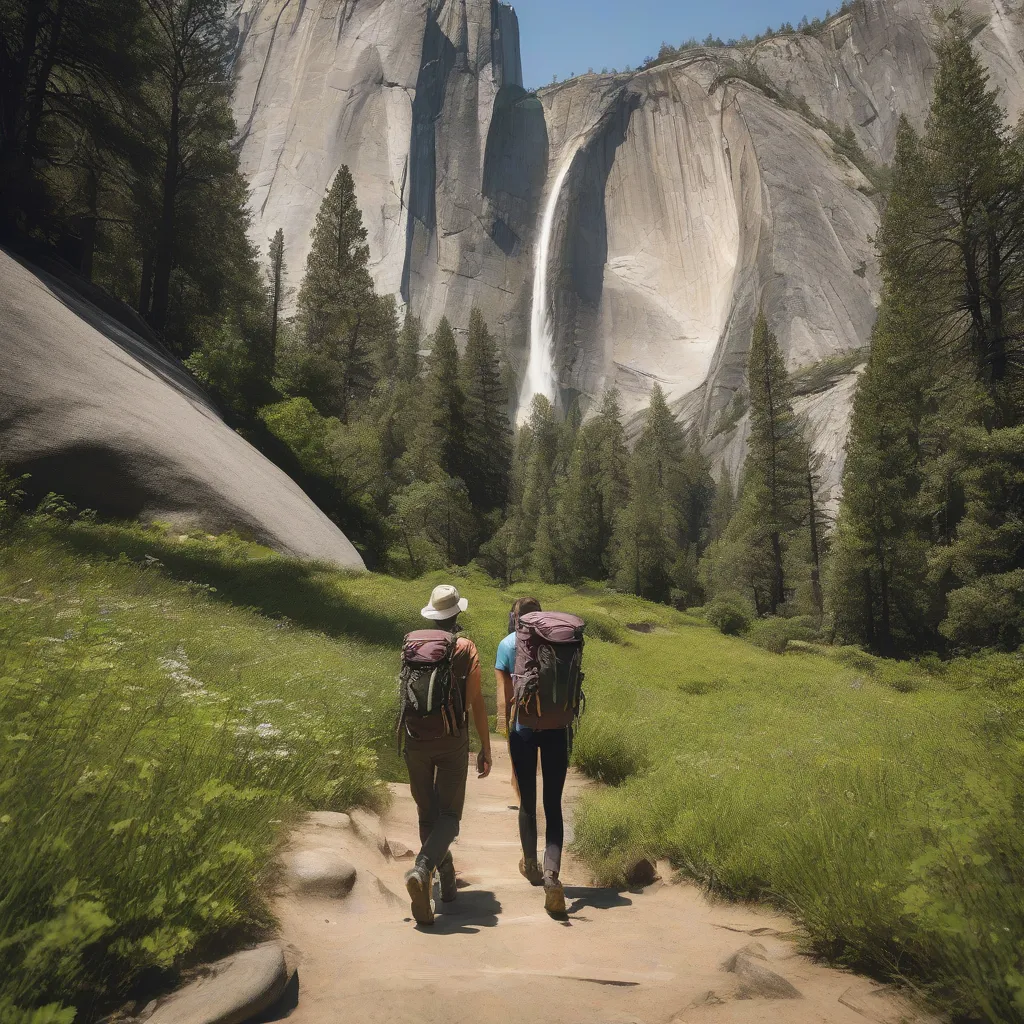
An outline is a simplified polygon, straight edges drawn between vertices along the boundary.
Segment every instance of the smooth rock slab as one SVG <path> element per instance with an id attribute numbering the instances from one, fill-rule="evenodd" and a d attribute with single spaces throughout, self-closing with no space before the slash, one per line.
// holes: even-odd
<path id="1" fill-rule="evenodd" d="M 354 886 L 357 874 L 355 867 L 336 851 L 329 848 L 300 850 L 286 855 L 284 859 L 286 885 L 297 894 L 333 898 L 345 898 Z"/>
<path id="2" fill-rule="evenodd" d="M 760 943 L 752 943 L 726 960 L 722 967 L 723 971 L 735 974 L 741 983 L 736 995 L 736 999 L 802 999 L 802 995 L 789 981 L 765 966 L 767 951 Z"/>
<path id="3" fill-rule="evenodd" d="M 270 942 L 212 964 L 205 975 L 161 1002 L 146 1024 L 241 1024 L 269 1007 L 281 996 L 288 982 L 288 972 L 281 946 L 275 942 Z"/>

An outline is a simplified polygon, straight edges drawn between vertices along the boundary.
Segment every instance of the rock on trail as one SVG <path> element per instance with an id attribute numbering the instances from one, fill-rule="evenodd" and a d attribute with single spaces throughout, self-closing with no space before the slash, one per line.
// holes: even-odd
<path id="1" fill-rule="evenodd" d="M 470 774 L 462 833 L 453 850 L 461 888 L 453 904 L 436 903 L 436 925 L 419 929 L 411 920 L 402 876 L 411 861 L 396 851 L 413 846 L 417 834 L 415 809 L 406 786 L 392 786 L 393 804 L 383 819 L 367 813 L 310 816 L 291 838 L 284 863 L 325 848 L 355 869 L 355 882 L 342 899 L 283 884 L 276 905 L 282 941 L 296 956 L 299 981 L 298 1005 L 288 1017 L 290 1024 L 315 1024 L 351 1020 L 366 1024 L 474 1024 L 490 1020 L 519 1024 L 801 1024 L 892 1024 L 925 1020 L 895 992 L 851 974 L 818 965 L 795 951 L 793 922 L 765 909 L 710 903 L 691 885 L 666 883 L 667 871 L 645 871 L 646 888 L 620 890 L 592 887 L 586 868 L 569 856 L 564 866 L 568 915 L 557 921 L 543 913 L 543 894 L 518 875 L 519 845 L 509 760 L 502 741 L 495 739 L 495 768 L 487 781 Z M 588 783 L 573 773 L 567 782 L 567 838 L 571 838 L 571 807 Z"/>

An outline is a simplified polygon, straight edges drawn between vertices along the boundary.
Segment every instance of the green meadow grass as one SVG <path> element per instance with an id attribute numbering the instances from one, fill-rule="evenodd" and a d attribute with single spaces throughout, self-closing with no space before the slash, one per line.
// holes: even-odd
<path id="1" fill-rule="evenodd" d="M 1024 875 L 1021 662 L 1012 656 L 925 667 L 882 662 L 855 651 L 812 648 L 776 655 L 708 627 L 701 618 L 612 593 L 602 586 L 501 588 L 472 568 L 405 581 L 286 560 L 235 538 L 175 535 L 164 529 L 59 522 L 28 519 L 0 550 L 0 1020 L 14 1024 L 92 1021 L 112 1007 L 170 984 L 180 969 L 268 928 L 268 865 L 289 821 L 304 807 L 340 809 L 384 800 L 379 780 L 402 778 L 393 733 L 397 647 L 437 581 L 452 580 L 471 601 L 463 626 L 480 648 L 487 697 L 493 710 L 492 664 L 513 597 L 534 592 L 546 606 L 579 613 L 587 620 L 587 710 L 575 744 L 575 763 L 599 782 L 576 813 L 576 848 L 602 879 L 619 882 L 638 857 L 664 857 L 723 896 L 770 899 L 802 920 L 811 950 L 909 982 L 966 1017 L 1003 1021 L 1024 1018 Z"/>

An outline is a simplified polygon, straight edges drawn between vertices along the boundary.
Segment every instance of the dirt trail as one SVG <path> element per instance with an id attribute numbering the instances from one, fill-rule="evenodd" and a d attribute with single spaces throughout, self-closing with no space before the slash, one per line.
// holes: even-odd
<path id="1" fill-rule="evenodd" d="M 795 952 L 793 922 L 767 910 L 707 902 L 693 885 L 657 883 L 643 890 L 619 891 L 591 887 L 585 867 L 568 857 L 563 870 L 569 912 L 566 921 L 554 921 L 543 912 L 543 894 L 518 875 L 519 844 L 509 761 L 503 742 L 495 738 L 496 763 L 491 778 L 480 782 L 471 770 L 461 836 L 453 849 L 460 882 L 459 898 L 452 904 L 439 903 L 435 927 L 418 929 L 412 922 L 402 879 L 416 838 L 415 809 L 406 786 L 393 786 L 394 804 L 382 822 L 370 815 L 314 815 L 293 836 L 291 852 L 329 849 L 341 853 L 358 871 L 352 893 L 340 900 L 283 893 L 277 904 L 283 939 L 299 966 L 299 1000 L 288 1020 L 294 1024 L 385 1024 L 481 1024 L 667 1024 L 732 1022 L 777 1024 L 892 1024 L 923 1019 L 894 993 L 866 979 L 818 965 Z M 566 789 L 570 809 L 587 782 L 573 774 Z"/>

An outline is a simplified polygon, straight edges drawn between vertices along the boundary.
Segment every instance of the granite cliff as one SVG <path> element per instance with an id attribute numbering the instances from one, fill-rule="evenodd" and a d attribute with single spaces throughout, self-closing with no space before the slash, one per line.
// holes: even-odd
<path id="1" fill-rule="evenodd" d="M 555 398 L 563 406 L 578 394 L 585 404 L 610 383 L 621 388 L 627 412 L 641 410 L 652 382 L 660 382 L 685 420 L 698 424 L 718 465 L 735 475 L 742 460 L 746 423 L 732 399 L 742 389 L 750 323 L 762 301 L 793 370 L 863 349 L 870 337 L 880 290 L 872 243 L 881 207 L 875 171 L 891 160 L 899 115 L 923 125 L 930 97 L 940 5 L 926 0 L 863 0 L 819 34 L 778 37 L 741 52 L 727 49 L 689 50 L 677 61 L 633 74 L 587 75 L 531 93 L 523 89 L 516 16 L 498 0 L 245 0 L 240 19 L 234 100 L 242 164 L 253 185 L 256 241 L 284 227 L 293 282 L 300 276 L 320 198 L 341 162 L 350 165 L 364 213 L 378 287 L 397 294 L 431 327 L 442 314 L 464 328 L 471 305 L 479 305 L 524 373 L 541 324 L 548 324 Z M 968 6 L 978 45 L 1012 119 L 1024 112 L 1024 0 L 971 0 Z M 825 453 L 830 486 L 838 486 L 855 371 L 847 359 L 826 388 L 800 399 Z M 540 238 L 546 208 L 553 209 L 548 239 Z M 530 318 L 539 294 L 547 308 Z"/>

